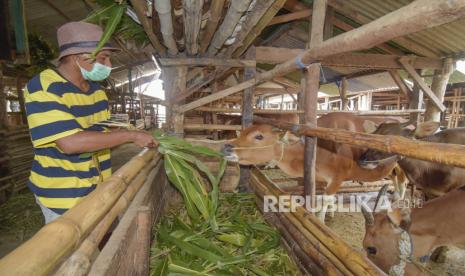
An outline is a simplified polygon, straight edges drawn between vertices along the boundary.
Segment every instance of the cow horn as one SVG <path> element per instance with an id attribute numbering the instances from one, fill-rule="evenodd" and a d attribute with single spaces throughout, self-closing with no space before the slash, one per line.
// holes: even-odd
<path id="1" fill-rule="evenodd" d="M 389 187 L 389 184 L 385 184 L 380 190 L 377 196 L 374 207 L 372 212 L 374 213 L 376 210 L 378 205 L 381 198 L 381 197 L 385 195 Z"/>
<path id="2" fill-rule="evenodd" d="M 361 209 L 363 216 L 364 216 L 366 225 L 369 226 L 374 224 L 374 217 L 372 213 L 368 211 L 364 205 L 361 205 Z"/>

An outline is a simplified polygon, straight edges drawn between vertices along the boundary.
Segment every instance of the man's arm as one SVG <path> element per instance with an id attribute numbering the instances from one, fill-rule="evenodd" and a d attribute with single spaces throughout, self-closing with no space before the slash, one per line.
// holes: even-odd
<path id="1" fill-rule="evenodd" d="M 139 131 L 113 131 L 105 133 L 93 131 L 82 131 L 56 140 L 56 144 L 64 153 L 69 154 L 92 152 L 113 147 L 130 142 L 133 142 L 140 147 L 153 147 L 158 146 L 159 143 L 148 133 Z"/>

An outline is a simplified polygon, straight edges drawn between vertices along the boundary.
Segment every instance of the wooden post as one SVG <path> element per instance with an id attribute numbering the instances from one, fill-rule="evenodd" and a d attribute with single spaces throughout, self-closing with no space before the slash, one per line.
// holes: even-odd
<path id="1" fill-rule="evenodd" d="M 26 125 L 27 123 L 27 117 L 25 107 L 23 91 L 23 84 L 22 80 L 24 80 L 20 77 L 17 77 L 16 80 L 16 86 L 20 108 L 22 123 L 22 124 Z"/>
<path id="2" fill-rule="evenodd" d="M 409 104 L 409 109 L 420 109 L 422 108 L 423 98 L 423 92 L 420 88 L 419 84 L 415 81 L 414 84 L 411 97 Z M 410 115 L 410 120 L 413 122 L 417 122 L 417 124 L 420 120 L 420 114 L 418 113 L 413 113 L 411 114 Z M 418 70 L 418 74 L 421 75 L 421 70 Z"/>
<path id="3" fill-rule="evenodd" d="M 242 130 L 252 125 L 253 121 L 253 95 L 254 87 L 252 87 L 244 90 L 242 98 Z M 250 191 L 249 180 L 250 182 L 250 166 L 240 166 L 240 174 L 239 191 Z M 244 80 L 247 80 L 255 78 L 256 71 L 255 67 L 246 67 L 244 70 Z M 247 52 L 246 55 L 247 58 L 255 58 L 255 47 L 252 46 Z"/>
<path id="4" fill-rule="evenodd" d="M 340 95 L 341 99 L 341 110 L 346 111 L 348 110 L 348 103 L 347 94 L 348 82 L 346 77 L 343 77 L 341 81 Z"/>
<path id="5" fill-rule="evenodd" d="M 307 69 L 304 75 L 305 81 L 304 114 L 305 124 L 312 127 L 316 127 L 317 123 L 317 115 L 318 95 L 321 65 L 319 64 L 312 64 Z M 310 196 L 310 202 L 312 206 L 316 206 L 316 185 L 315 174 L 317 137 L 305 137 L 304 160 L 304 196 Z M 313 4 L 313 15 L 311 19 L 311 29 L 309 35 L 310 40 L 306 48 L 311 48 L 315 47 L 323 42 L 323 34 L 325 22 L 326 8 L 326 0 L 315 0 Z"/>
<path id="6" fill-rule="evenodd" d="M 431 89 L 438 99 L 442 102 L 444 101 L 444 96 L 449 79 L 449 78 L 452 73 L 454 68 L 453 61 L 450 57 L 444 60 L 444 65 L 442 70 L 436 70 L 433 79 Z M 440 121 L 441 112 L 430 100 L 426 105 L 425 117 L 425 121 Z"/>
<path id="7" fill-rule="evenodd" d="M 3 72 L 1 66 L 2 65 L 0 62 L 0 129 L 8 127 L 7 126 L 7 118 L 6 99 L 6 95 L 4 91 L 4 87 Z"/>

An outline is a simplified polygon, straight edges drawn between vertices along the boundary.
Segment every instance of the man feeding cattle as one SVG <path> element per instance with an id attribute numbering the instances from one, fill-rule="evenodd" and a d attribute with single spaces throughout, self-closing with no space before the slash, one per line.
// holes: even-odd
<path id="1" fill-rule="evenodd" d="M 37 203 L 41 208 L 47 224 L 78 203 L 81 199 L 93 191 L 98 183 L 111 176 L 110 148 L 132 141 L 140 147 L 155 147 L 158 142 L 150 135 L 144 132 L 106 129 L 97 123 L 109 119 L 108 98 L 97 82 L 107 78 L 111 71 L 111 54 L 118 49 L 105 45 L 100 51 L 94 53 L 103 32 L 99 26 L 83 22 L 70 22 L 59 28 L 57 34 L 60 52 L 58 70 L 47 69 L 30 80 L 24 93 L 28 124 L 35 154 L 28 186 L 35 195 Z M 84 158 L 81 153 L 92 153 Z"/>

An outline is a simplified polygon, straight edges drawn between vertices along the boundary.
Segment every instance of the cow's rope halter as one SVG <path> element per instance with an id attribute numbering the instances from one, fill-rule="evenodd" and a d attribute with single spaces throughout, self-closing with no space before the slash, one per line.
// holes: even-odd
<path id="1" fill-rule="evenodd" d="M 398 246 L 400 255 L 399 256 L 400 260 L 398 264 L 391 266 L 388 273 L 391 276 L 403 276 L 405 273 L 405 269 L 408 262 L 416 266 L 424 272 L 428 272 L 432 275 L 438 275 L 433 272 L 425 267 L 421 263 L 421 257 L 420 261 L 416 260 L 413 256 L 413 240 L 409 232 L 403 229 L 402 230 L 399 241 Z"/>

